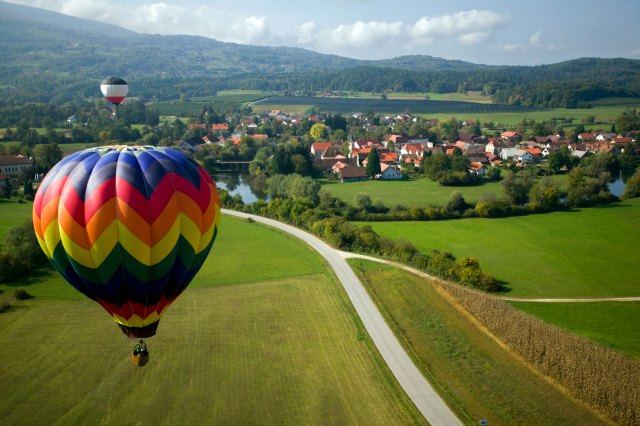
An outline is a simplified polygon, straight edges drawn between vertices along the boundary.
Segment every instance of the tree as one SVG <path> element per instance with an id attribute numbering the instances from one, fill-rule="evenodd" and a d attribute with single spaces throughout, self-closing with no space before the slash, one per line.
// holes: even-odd
<path id="1" fill-rule="evenodd" d="M 57 163 L 62 159 L 62 152 L 56 143 L 41 145 L 37 145 L 34 149 L 34 157 L 36 165 L 37 171 L 46 173 Z"/>
<path id="2" fill-rule="evenodd" d="M 316 123 L 311 126 L 311 128 L 309 131 L 310 136 L 315 140 L 320 140 L 324 138 L 326 136 L 328 127 L 323 123 Z"/>
<path id="3" fill-rule="evenodd" d="M 529 199 L 534 209 L 548 210 L 552 210 L 558 207 L 560 199 L 560 191 L 559 184 L 548 176 L 545 176 L 541 181 L 530 190 L 529 195 Z"/>
<path id="4" fill-rule="evenodd" d="M 442 152 L 437 152 L 426 158 L 423 163 L 424 173 L 434 181 L 438 179 L 443 174 L 451 170 L 451 161 L 448 155 Z"/>
<path id="5" fill-rule="evenodd" d="M 503 190 L 507 199 L 511 204 L 516 205 L 521 205 L 527 202 L 529 189 L 527 183 L 522 181 L 524 180 L 518 177 L 513 171 L 509 171 L 504 179 L 503 178 L 502 184 Z"/>
<path id="6" fill-rule="evenodd" d="M 466 206 L 466 202 L 462 194 L 458 191 L 454 191 L 451 195 L 446 207 L 447 211 L 451 213 L 455 212 L 461 214 L 465 212 Z"/>
<path id="7" fill-rule="evenodd" d="M 371 198 L 368 194 L 360 192 L 359 192 L 355 194 L 354 198 L 354 202 L 357 207 L 367 211 L 371 208 L 372 204 Z"/>
<path id="8" fill-rule="evenodd" d="M 374 146 L 369 154 L 367 158 L 366 174 L 371 177 L 375 177 L 377 175 L 381 174 L 381 168 L 379 155 L 376 148 Z"/>
<path id="9" fill-rule="evenodd" d="M 589 196 L 588 185 L 585 175 L 581 168 L 577 168 L 568 173 L 568 188 L 566 200 L 568 205 L 573 206 L 580 206 L 583 202 L 587 200 Z"/>
<path id="10" fill-rule="evenodd" d="M 622 198 L 634 198 L 640 196 L 640 168 L 626 181 L 626 188 Z"/>

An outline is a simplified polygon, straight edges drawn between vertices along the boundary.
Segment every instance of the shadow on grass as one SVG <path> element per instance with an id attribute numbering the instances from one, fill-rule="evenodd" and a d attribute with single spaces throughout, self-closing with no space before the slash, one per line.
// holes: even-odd
<path id="1" fill-rule="evenodd" d="M 32 285 L 41 283 L 49 280 L 53 277 L 57 276 L 55 271 L 52 266 L 48 264 L 44 264 L 29 272 L 24 275 L 10 280 L 2 284 L 8 287 L 27 287 Z"/>

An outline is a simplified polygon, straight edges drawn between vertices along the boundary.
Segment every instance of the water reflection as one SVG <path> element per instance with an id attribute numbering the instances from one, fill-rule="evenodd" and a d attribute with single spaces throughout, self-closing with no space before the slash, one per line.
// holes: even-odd
<path id="1" fill-rule="evenodd" d="M 250 174 L 230 173 L 217 173 L 212 175 L 217 187 L 228 191 L 231 196 L 240 195 L 245 204 L 251 204 L 258 200 L 263 200 L 268 201 L 269 197 L 266 191 L 266 180 L 263 176 L 255 177 L 248 175 Z"/>
<path id="2" fill-rule="evenodd" d="M 612 195 L 619 197 L 625 192 L 626 186 L 626 181 L 629 176 L 624 176 L 624 174 L 620 173 L 617 179 L 612 182 L 608 184 L 608 188 Z"/>

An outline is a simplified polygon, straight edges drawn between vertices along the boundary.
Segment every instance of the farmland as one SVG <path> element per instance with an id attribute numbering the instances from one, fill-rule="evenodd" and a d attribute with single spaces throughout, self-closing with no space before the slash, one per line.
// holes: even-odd
<path id="1" fill-rule="evenodd" d="M 518 424 L 525 418 L 527 424 L 598 424 L 603 422 L 582 406 L 570 400 L 549 382 L 534 374 L 484 333 L 479 333 L 468 319 L 457 311 L 434 288 L 430 282 L 404 271 L 362 260 L 351 260 L 351 265 L 361 278 L 368 291 L 405 348 L 424 374 L 443 391 L 442 393 L 466 424 L 477 424 L 478 419 L 487 419 L 490 424 Z"/>
<path id="2" fill-rule="evenodd" d="M 533 111 L 534 109 L 515 105 L 497 104 L 486 104 L 475 102 L 469 102 L 453 100 L 382 99 L 350 98 L 324 97 L 294 96 L 274 96 L 255 102 L 253 105 L 262 106 L 268 105 L 271 110 L 273 105 L 281 106 L 286 112 L 286 107 L 291 106 L 311 105 L 320 111 L 346 113 L 359 112 L 394 113 L 403 112 L 415 114 L 452 113 L 463 114 L 492 113 L 504 112 L 521 113 L 527 111 Z"/>
<path id="3" fill-rule="evenodd" d="M 254 90 L 229 90 L 225 91 L 219 91 L 216 96 L 197 97 L 184 101 L 165 101 L 154 103 L 159 111 L 160 115 L 169 116 L 193 116 L 201 114 L 204 107 L 211 106 L 214 110 L 222 112 L 235 109 L 240 107 L 244 104 L 261 99 L 271 94 L 270 92 L 266 92 Z"/>
<path id="4" fill-rule="evenodd" d="M 193 284 L 162 318 L 157 337 L 150 340 L 151 363 L 138 369 L 129 362 L 131 343 L 121 335 L 114 323 L 94 302 L 86 301 L 60 279 L 51 279 L 45 270 L 36 279 L 0 286 L 4 292 L 23 285 L 35 297 L 0 315 L 0 356 L 4 380 L 0 411 L 3 424 L 54 422 L 71 423 L 123 423 L 310 424 L 423 424 L 423 420 L 396 384 L 362 328 L 343 290 L 318 256 L 302 243 L 263 226 L 224 216 L 221 233 L 213 252 Z M 254 253 L 269 252 L 270 257 L 243 255 L 251 247 Z M 292 263 L 293 253 L 301 260 Z"/>

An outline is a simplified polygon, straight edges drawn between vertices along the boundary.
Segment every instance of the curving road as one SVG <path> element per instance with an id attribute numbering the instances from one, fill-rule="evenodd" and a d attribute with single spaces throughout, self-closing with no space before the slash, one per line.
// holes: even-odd
<path id="1" fill-rule="evenodd" d="M 392 372 L 404 390 L 429 423 L 433 425 L 458 425 L 462 424 L 434 390 L 405 352 L 353 271 L 345 260 L 346 254 L 333 248 L 318 238 L 306 232 L 292 226 L 270 219 L 259 216 L 223 209 L 224 214 L 250 219 L 277 228 L 294 236 L 304 241 L 319 253 L 328 263 L 340 281 L 374 343 Z"/>

